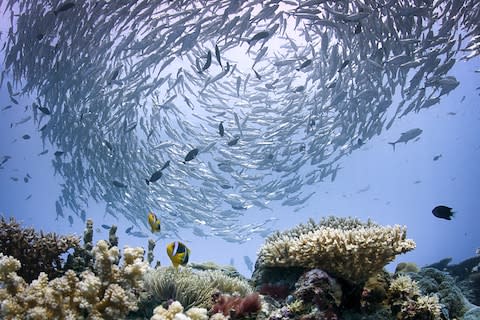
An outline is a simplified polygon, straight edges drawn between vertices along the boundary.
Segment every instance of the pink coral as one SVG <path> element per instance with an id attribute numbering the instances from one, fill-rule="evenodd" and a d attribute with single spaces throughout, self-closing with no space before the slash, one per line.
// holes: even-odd
<path id="1" fill-rule="evenodd" d="M 217 293 L 213 295 L 214 304 L 210 311 L 212 314 L 221 313 L 226 316 L 229 315 L 233 319 L 238 319 L 257 312 L 261 309 L 261 304 L 260 297 L 258 293 L 253 293 L 249 294 L 244 297 L 237 296 L 233 296 L 222 294 Z"/>

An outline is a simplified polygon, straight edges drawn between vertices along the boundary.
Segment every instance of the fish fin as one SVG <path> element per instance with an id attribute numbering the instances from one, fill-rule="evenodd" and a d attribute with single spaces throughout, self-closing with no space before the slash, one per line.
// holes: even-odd
<path id="1" fill-rule="evenodd" d="M 397 143 L 393 142 L 389 142 L 389 144 L 391 144 L 393 148 L 393 151 L 395 151 L 395 144 Z"/>

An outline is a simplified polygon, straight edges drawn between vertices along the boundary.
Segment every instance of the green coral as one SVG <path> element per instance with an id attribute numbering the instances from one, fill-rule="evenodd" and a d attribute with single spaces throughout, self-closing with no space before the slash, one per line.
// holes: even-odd
<path id="1" fill-rule="evenodd" d="M 178 301 L 187 309 L 193 306 L 208 308 L 212 303 L 211 299 L 213 294 L 218 291 L 225 293 L 237 293 L 243 296 L 253 291 L 247 281 L 227 276 L 223 272 L 216 270 L 195 271 L 188 267 L 184 268 L 176 269 L 172 267 L 160 267 L 150 272 L 145 275 L 145 279 L 146 289 L 160 302 L 166 301 L 170 299 Z"/>

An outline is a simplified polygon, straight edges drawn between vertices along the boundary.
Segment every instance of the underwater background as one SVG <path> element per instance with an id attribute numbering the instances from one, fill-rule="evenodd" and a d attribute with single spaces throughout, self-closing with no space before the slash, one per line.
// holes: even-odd
<path id="1" fill-rule="evenodd" d="M 148 96 L 145 92 L 125 94 L 117 107 L 111 99 L 101 106 L 102 112 L 82 122 L 94 95 L 105 95 L 116 86 L 133 88 L 143 86 L 142 79 L 128 79 L 129 71 L 155 76 L 149 67 L 142 68 L 143 52 L 133 46 L 143 41 L 138 31 L 127 54 L 113 52 L 119 45 L 114 39 L 111 47 L 100 47 L 75 34 L 75 22 L 45 23 L 42 19 L 64 19 L 68 16 L 95 18 L 97 12 L 93 3 L 31 1 L 27 9 L 12 1 L 2 3 L 1 34 L 2 51 L 0 105 L 0 212 L 6 220 L 13 216 L 22 226 L 59 234 L 83 236 L 86 218 L 94 222 L 93 243 L 108 236 L 110 226 L 117 225 L 118 247 L 147 247 L 149 238 L 156 240 L 155 257 L 163 267 L 171 264 L 165 248 L 169 242 L 180 241 L 190 249 L 189 263 L 215 262 L 220 265 L 232 265 L 243 276 L 250 279 L 259 250 L 272 232 L 288 230 L 312 218 L 316 222 L 325 217 L 355 217 L 362 221 L 372 220 L 380 225 L 405 225 L 408 238 L 415 241 L 417 248 L 399 256 L 385 268 L 392 273 L 399 262 L 412 262 L 422 267 L 450 257 L 453 265 L 475 256 L 480 244 L 478 212 L 480 183 L 480 67 L 478 37 L 458 20 L 458 33 L 465 37 L 460 50 L 445 55 L 457 59 L 447 74 L 459 83 L 430 107 L 411 110 L 400 117 L 395 110 L 404 98 L 406 88 L 392 90 L 390 105 L 376 117 L 381 120 L 375 133 L 361 134 L 362 120 L 358 120 L 358 129 L 338 144 L 344 151 L 334 159 L 316 155 L 317 142 L 335 146 L 336 128 L 311 134 L 306 128 L 317 109 L 298 96 L 330 95 L 324 85 L 325 79 L 309 79 L 308 73 L 316 73 L 316 64 L 323 66 L 333 62 L 332 54 L 322 56 L 319 37 L 307 42 L 292 30 L 290 41 L 297 42 L 297 52 L 271 36 L 252 38 L 263 30 L 271 30 L 279 11 L 290 12 L 275 33 L 279 39 L 294 28 L 296 7 L 305 9 L 306 14 L 322 15 L 313 10 L 328 5 L 332 11 L 348 13 L 374 4 L 351 1 L 285 1 L 284 8 L 276 2 L 256 2 L 249 28 L 232 45 L 228 37 L 233 31 L 218 30 L 207 35 L 206 27 L 197 29 L 193 23 L 187 30 L 199 38 L 190 44 L 165 45 L 166 54 L 158 60 L 157 65 L 169 61 L 161 76 L 170 73 L 164 87 Z M 290 194 L 286 191 L 274 201 L 267 196 L 276 191 L 274 182 L 287 180 L 275 166 L 242 166 L 220 172 L 229 189 L 203 184 L 208 170 L 207 163 L 236 162 L 234 154 L 242 156 L 243 163 L 255 163 L 257 153 L 267 152 L 260 141 L 268 140 L 268 152 L 281 154 L 289 144 L 306 143 L 305 165 L 299 169 L 298 188 Z M 292 104 L 305 105 L 305 116 L 291 121 L 302 130 L 283 132 L 284 118 L 272 116 L 261 121 L 261 114 L 237 102 L 260 104 L 247 96 L 277 77 L 281 94 L 269 95 L 268 108 L 279 98 L 278 114 L 289 111 L 281 108 Z M 325 118 L 342 108 L 355 108 L 359 105 L 348 93 L 364 76 L 365 71 L 359 67 L 366 59 L 351 46 L 335 63 L 349 57 L 342 84 L 337 83 L 351 100 L 351 104 L 326 97 Z M 170 141 L 173 147 L 150 148 L 141 143 L 149 140 L 150 135 L 139 128 L 141 119 L 156 118 L 154 95 L 164 102 L 174 95 L 175 108 L 162 121 L 145 120 L 155 133 L 156 144 Z M 219 94 L 232 108 L 221 106 L 212 112 L 200 98 L 206 88 Z M 175 21 L 174 11 L 201 10 L 201 1 L 194 4 L 157 2 L 158 8 L 169 6 L 167 21 Z M 319 162 L 329 164 L 332 173 L 307 184 L 308 174 Z M 293 61 L 291 70 L 269 77 L 270 67 L 286 57 Z M 51 57 L 29 41 L 48 41 L 57 50 L 51 66 L 47 61 Z M 104 11 L 126 17 L 111 23 L 115 28 L 129 21 L 121 6 L 113 8 L 103 1 Z M 367 16 L 350 21 L 353 29 L 361 20 L 364 34 L 379 28 Z M 451 207 L 455 215 L 449 220 L 434 216 L 431 210 L 440 205 Z M 222 122 L 229 137 L 240 141 L 238 149 L 229 152 L 230 142 L 218 133 L 217 125 Z M 442 91 L 427 82 L 437 75 L 427 74 L 415 90 L 430 90 L 437 94 Z M 254 141 L 246 139 L 238 126 L 237 113 L 246 132 L 249 125 L 260 133 Z M 161 232 L 153 233 L 146 218 L 150 211 L 156 214 L 161 224 Z M 246 171 L 266 184 L 261 191 L 255 189 L 260 183 L 238 183 Z M 403 133 L 416 128 L 423 130 L 417 137 L 392 145 Z M 423 23 L 437 33 L 446 20 L 427 22 L 438 15 L 423 17 Z M 158 181 L 144 182 L 168 160 L 172 161 Z M 87 172 L 95 159 L 91 154 L 102 154 L 109 148 L 102 140 L 114 147 L 95 166 L 95 171 Z M 237 95 L 228 93 L 226 87 L 235 93 L 238 77 L 252 90 Z M 242 20 L 249 2 L 239 2 L 229 19 L 236 15 Z M 193 192 L 177 203 L 174 191 L 177 185 Z M 209 83 L 214 76 L 232 65 L 237 66 L 228 77 Z M 406 1 L 397 3 L 399 7 L 429 7 L 429 2 Z M 162 131 L 169 120 L 178 134 L 176 142 Z M 10 29 L 10 12 L 23 12 L 27 19 L 15 18 L 16 28 Z M 132 27 L 112 31 L 112 37 L 128 38 Z M 235 6 L 220 0 L 207 14 Z M 190 162 L 183 159 L 189 150 L 199 147 L 201 153 Z M 197 98 L 178 83 L 179 74 L 187 71 L 181 80 L 192 86 Z M 297 92 L 289 78 L 299 79 L 308 90 Z M 214 47 L 220 47 L 224 66 L 216 66 Z M 150 15 L 138 13 L 138 21 L 163 17 L 161 12 Z M 264 58 L 250 66 L 265 46 L 271 46 Z M 81 187 L 82 183 L 99 186 L 102 192 L 93 192 Z M 475 2 L 462 1 L 463 5 L 478 13 L 480 9 Z M 437 1 L 435 6 L 440 13 L 452 1 Z M 453 31 L 437 41 L 454 41 L 458 35 Z M 74 167 L 64 164 L 82 161 L 83 175 Z M 299 205 L 287 205 L 284 200 L 306 198 Z M 326 15 L 332 24 L 343 24 L 336 15 Z M 329 30 L 330 41 L 341 44 L 340 37 Z M 304 70 L 301 62 L 312 59 L 313 69 Z M 121 64 L 118 83 L 104 84 L 117 81 L 111 74 Z M 298 153 L 285 156 L 283 161 L 293 164 Z M 102 83 L 103 89 L 88 88 L 90 81 Z M 93 66 L 80 65 L 80 60 L 91 57 Z M 128 109 L 128 98 L 143 107 Z M 202 206 L 202 197 L 194 198 L 203 187 L 206 206 Z M 67 203 L 65 193 L 83 201 Z M 428 31 L 427 26 L 419 38 L 420 49 Z M 413 66 L 404 76 L 409 80 L 418 66 Z M 47 134 L 38 129 L 54 121 Z M 81 102 L 74 94 L 91 93 Z M 263 127 L 275 133 L 267 139 Z M 99 141 L 93 141 L 99 132 L 106 134 Z M 266 8 L 276 8 L 270 16 L 264 12 Z M 205 59 L 211 59 L 211 67 L 203 66 Z M 252 199 L 261 201 L 265 208 L 255 205 Z M 226 197 L 220 200 L 209 188 Z M 426 50 L 419 56 L 427 57 L 433 50 Z M 56 62 L 60 67 L 57 71 L 49 70 Z M 119 115 L 121 107 L 132 113 Z M 66 93 L 65 101 L 59 100 L 63 89 Z M 266 16 L 255 21 L 255 13 Z M 112 181 L 124 183 L 127 187 L 115 185 Z M 90 52 L 79 59 L 83 49 Z M 43 105 L 51 115 L 39 110 Z M 24 35 L 11 35 L 11 29 Z M 16 56 L 7 63 L 8 54 Z M 258 115 L 247 118 L 248 111 Z M 59 91 L 50 99 L 51 90 Z M 283 22 L 288 25 L 282 35 Z M 42 36 L 31 33 L 38 29 Z M 120 130 L 131 135 L 127 139 Z M 347 37 L 356 37 L 353 31 Z M 310 53 L 310 44 L 316 54 Z"/>

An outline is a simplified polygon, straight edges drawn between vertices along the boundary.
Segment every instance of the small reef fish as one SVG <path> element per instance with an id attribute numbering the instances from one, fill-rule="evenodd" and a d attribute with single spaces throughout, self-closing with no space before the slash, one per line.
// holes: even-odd
<path id="1" fill-rule="evenodd" d="M 113 180 L 112 183 L 115 187 L 122 188 L 127 188 L 127 185 L 124 184 L 116 180 Z"/>
<path id="2" fill-rule="evenodd" d="M 68 217 L 68 220 L 71 228 L 73 226 L 73 222 L 74 222 L 73 218 L 70 214 Z"/>
<path id="3" fill-rule="evenodd" d="M 130 232 L 129 234 L 132 236 L 140 238 L 146 238 L 149 236 L 143 232 L 137 231 L 135 232 Z"/>
<path id="4" fill-rule="evenodd" d="M 167 168 L 168 168 L 170 164 L 170 160 L 167 160 L 160 170 L 161 171 L 162 171 Z"/>
<path id="5" fill-rule="evenodd" d="M 442 157 L 442 155 L 440 154 L 438 155 L 437 155 L 433 157 L 433 161 L 436 161 Z"/>
<path id="6" fill-rule="evenodd" d="M 162 169 L 159 170 L 153 173 L 149 179 L 145 179 L 145 180 L 148 186 L 151 183 L 158 181 L 162 176 Z"/>
<path id="7" fill-rule="evenodd" d="M 166 246 L 167 254 L 175 268 L 178 268 L 179 265 L 185 266 L 188 263 L 190 254 L 190 249 L 189 249 L 182 243 L 178 241 L 177 241 L 170 243 Z"/>
<path id="8" fill-rule="evenodd" d="M 133 226 L 128 227 L 125 231 L 125 233 L 130 234 L 133 228 Z"/>
<path id="9" fill-rule="evenodd" d="M 160 232 L 161 228 L 160 221 L 157 217 L 153 212 L 149 212 L 148 215 L 148 222 L 151 228 L 151 232 L 153 233 Z"/>
<path id="10" fill-rule="evenodd" d="M 398 139 L 394 142 L 389 142 L 393 147 L 394 152 L 395 150 L 395 144 L 402 142 L 406 143 L 411 140 L 419 136 L 419 135 L 424 131 L 418 128 L 413 128 L 415 129 L 412 129 L 402 133 L 401 134 L 400 138 Z"/>
<path id="11" fill-rule="evenodd" d="M 453 217 L 455 212 L 451 210 L 453 209 L 451 208 L 446 206 L 440 205 L 441 206 L 436 206 L 432 211 L 433 215 L 438 218 L 449 220 L 451 220 L 451 217 Z"/>
<path id="12" fill-rule="evenodd" d="M 198 155 L 199 149 L 195 148 L 188 152 L 184 159 L 183 163 L 185 164 L 187 162 L 192 160 Z"/>
<path id="13" fill-rule="evenodd" d="M 224 129 L 223 122 L 220 122 L 218 128 L 219 135 L 222 137 L 224 136 Z"/>
<path id="14" fill-rule="evenodd" d="M 111 228 L 111 226 L 104 224 L 102 224 L 101 227 L 106 230 L 112 229 Z"/>
<path id="15" fill-rule="evenodd" d="M 30 135 L 26 134 L 21 137 L 25 140 L 27 140 L 31 138 Z"/>

